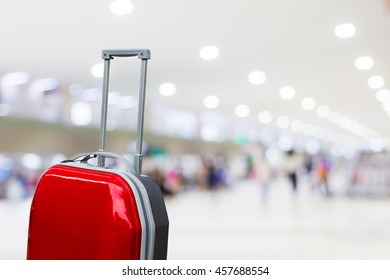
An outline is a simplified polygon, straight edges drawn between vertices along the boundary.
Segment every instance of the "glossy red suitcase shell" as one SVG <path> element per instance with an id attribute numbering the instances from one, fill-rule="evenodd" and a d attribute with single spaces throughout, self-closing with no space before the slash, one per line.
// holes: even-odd
<path id="1" fill-rule="evenodd" d="M 140 211 L 135 198 L 134 192 L 123 177 L 111 172 L 104 172 L 62 165 L 57 165 L 49 169 L 42 177 L 37 188 L 31 207 L 30 222 L 28 241 L 27 259 L 140 259 L 141 253 L 142 227 L 139 215 Z"/>
<path id="2" fill-rule="evenodd" d="M 117 50 L 103 50 L 104 68 L 101 121 L 98 152 L 86 154 L 52 167 L 42 176 L 33 199 L 31 208 L 28 240 L 27 259 L 166 259 L 167 255 L 169 221 L 160 188 L 152 178 L 141 175 L 143 126 L 147 64 L 151 54 L 149 49 L 121 49 Z M 119 155 L 105 152 L 105 140 L 107 116 L 110 61 L 115 58 L 130 58 L 135 57 L 141 60 L 141 73 L 139 99 L 136 150 L 134 154 L 134 166 Z M 125 163 L 128 171 L 112 170 L 105 167 L 106 158 L 118 159 Z M 97 156 L 97 165 L 92 165 L 87 162 Z"/>

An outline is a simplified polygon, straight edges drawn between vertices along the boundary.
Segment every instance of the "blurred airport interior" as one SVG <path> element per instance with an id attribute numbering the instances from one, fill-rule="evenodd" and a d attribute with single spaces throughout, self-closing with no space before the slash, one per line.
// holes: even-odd
<path id="1" fill-rule="evenodd" d="M 167 1 L 178 9 L 169 10 L 173 15 L 172 23 L 153 10 L 153 14 L 177 41 L 173 63 L 166 62 L 164 54 L 175 44 L 161 38 L 144 40 L 142 34 L 135 34 L 134 43 L 156 50 L 156 63 L 150 65 L 151 73 L 147 89 L 145 124 L 143 173 L 152 176 L 159 184 L 164 195 L 170 220 L 169 259 L 390 259 L 390 135 L 388 125 L 390 114 L 390 92 L 385 81 L 389 79 L 388 28 L 389 15 L 383 4 L 389 1 L 359 0 L 347 19 L 342 18 L 354 1 L 326 1 L 273 1 L 248 1 L 248 6 L 230 0 L 220 15 L 218 1 L 200 1 L 198 5 L 185 1 L 193 10 L 209 6 L 215 13 L 205 12 L 205 23 L 199 27 L 203 33 L 184 19 L 180 9 L 190 14 L 180 1 Z M 20 61 L 36 53 L 20 52 L 13 55 L 15 66 L 4 57 L 0 64 L 0 259 L 25 259 L 29 209 L 39 177 L 50 166 L 83 153 L 98 151 L 101 102 L 101 64 L 95 64 L 90 71 L 78 71 L 87 63 L 73 64 L 81 80 L 72 80 L 63 74 L 69 68 L 52 65 L 55 54 L 41 47 L 46 42 L 43 38 L 38 47 L 48 58 L 38 61 L 27 60 L 24 69 Z M 121 85 L 111 90 L 109 97 L 107 149 L 133 160 L 138 98 L 136 89 L 126 93 Z M 124 23 L 110 20 L 123 12 L 127 17 L 134 10 L 134 22 L 124 22 L 129 26 L 142 22 L 137 11 L 146 9 L 144 5 L 163 5 L 152 1 L 117 0 L 112 2 L 111 11 L 106 14 L 100 4 L 95 14 L 103 18 L 108 30 L 115 30 Z M 24 37 L 30 28 L 22 24 L 13 26 L 4 24 L 0 28 L 0 35 L 9 39 L 3 48 L 14 49 L 11 38 Z M 205 24 L 221 17 L 220 22 L 228 22 L 236 10 L 240 15 L 234 18 L 235 28 L 217 25 L 210 28 Z M 194 44 L 192 40 L 204 36 L 210 42 L 220 42 L 221 46 Z M 144 26 L 148 33 L 156 35 L 160 32 L 155 23 Z M 99 49 L 103 43 L 96 38 L 84 43 L 86 50 L 93 42 Z M 60 31 L 71 22 L 52 19 Z M 272 11 L 281 11 L 277 18 L 282 27 L 272 21 Z M 254 25 L 237 27 L 245 16 Z M 114 37 L 112 42 L 127 46 L 131 43 Z M 301 16 L 314 21 L 310 27 L 299 20 Z M 358 42 L 353 45 L 345 42 L 356 34 Z M 302 44 L 303 35 L 317 40 Z M 244 52 L 235 44 L 254 47 Z M 114 159 L 108 163 L 112 168 L 121 167 Z M 139 73 L 132 68 L 130 82 L 133 78 Z M 47 24 L 36 22 L 36 27 L 46 28 Z M 220 55 L 222 63 L 213 65 L 209 61 L 218 61 Z M 65 32 L 62 45 L 69 44 Z M 35 72 L 41 66 L 50 70 Z M 180 41 L 176 34 L 187 34 Z M 299 32 L 288 32 L 290 20 L 292 29 Z M 333 4 L 340 8 L 338 13 L 334 12 Z M 334 24 L 325 28 L 325 20 Z M 269 20 L 270 31 L 264 32 Z M 179 14 L 183 24 L 176 23 Z M 234 59 L 240 53 L 240 64 Z M 313 33 L 312 28 L 324 33 Z M 184 32 L 175 32 L 189 26 Z M 245 43 L 236 42 L 236 37 Z"/>

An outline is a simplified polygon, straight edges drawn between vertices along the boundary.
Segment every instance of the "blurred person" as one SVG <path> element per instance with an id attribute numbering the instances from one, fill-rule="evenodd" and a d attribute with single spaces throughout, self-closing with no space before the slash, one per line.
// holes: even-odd
<path id="1" fill-rule="evenodd" d="M 330 160 L 324 156 L 320 156 L 317 160 L 314 167 L 316 173 L 317 181 L 317 186 L 319 190 L 324 190 L 325 194 L 325 195 L 329 197 L 331 195 L 329 187 L 328 179 L 331 166 Z"/>
<path id="2" fill-rule="evenodd" d="M 224 157 L 220 156 L 214 157 L 215 156 L 204 159 L 205 173 L 207 186 L 209 190 L 214 190 L 219 189 L 222 187 L 226 187 L 227 185 L 227 177 L 225 167 L 225 162 Z"/>
<path id="3" fill-rule="evenodd" d="M 266 158 L 261 154 L 258 154 L 254 159 L 254 166 L 256 177 L 260 184 L 262 201 L 265 202 L 268 200 L 269 189 L 269 185 L 271 177 L 271 173 L 272 174 L 270 165 Z"/>
<path id="4" fill-rule="evenodd" d="M 253 178 L 255 175 L 255 170 L 253 160 L 253 158 L 251 154 L 246 154 L 244 158 L 245 168 L 245 177 L 246 179 Z"/>
<path id="5" fill-rule="evenodd" d="M 303 167 L 303 158 L 292 149 L 288 151 L 287 152 L 286 156 L 282 165 L 283 170 L 286 174 L 291 184 L 293 193 L 297 193 L 298 185 L 298 173 Z"/>

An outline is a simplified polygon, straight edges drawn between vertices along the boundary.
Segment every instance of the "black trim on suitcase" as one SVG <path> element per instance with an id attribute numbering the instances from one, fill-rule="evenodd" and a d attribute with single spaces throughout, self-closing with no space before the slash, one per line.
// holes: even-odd
<path id="1" fill-rule="evenodd" d="M 165 205 L 162 194 L 160 188 L 156 182 L 152 178 L 147 176 L 142 175 L 138 177 L 143 184 L 148 194 L 155 224 L 155 242 L 153 258 L 155 260 L 163 260 L 167 259 L 168 242 L 169 222 L 167 213 Z"/>

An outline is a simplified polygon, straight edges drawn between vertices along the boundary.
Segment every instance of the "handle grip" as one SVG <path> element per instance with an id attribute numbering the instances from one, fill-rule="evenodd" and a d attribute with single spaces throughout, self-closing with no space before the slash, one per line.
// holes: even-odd
<path id="1" fill-rule="evenodd" d="M 149 49 L 121 49 L 117 50 L 103 50 L 102 54 L 104 61 L 104 70 L 103 85 L 102 100 L 101 123 L 100 131 L 99 152 L 105 152 L 105 144 L 106 130 L 107 118 L 108 96 L 109 85 L 110 63 L 114 57 L 129 57 L 138 56 L 141 60 L 141 73 L 139 91 L 138 117 L 137 130 L 136 151 L 134 161 L 135 170 L 137 175 L 141 173 L 142 165 L 142 150 L 143 128 L 144 117 L 145 97 L 147 66 L 148 59 L 150 59 L 151 54 Z M 98 155 L 98 166 L 104 167 L 105 162 L 105 158 Z"/>
<path id="2" fill-rule="evenodd" d="M 151 57 L 151 53 L 149 49 L 122 49 L 116 50 L 109 49 L 107 50 L 103 50 L 102 53 L 102 58 L 105 59 L 112 59 L 115 57 L 131 57 L 138 56 L 139 59 L 150 59 Z"/>

